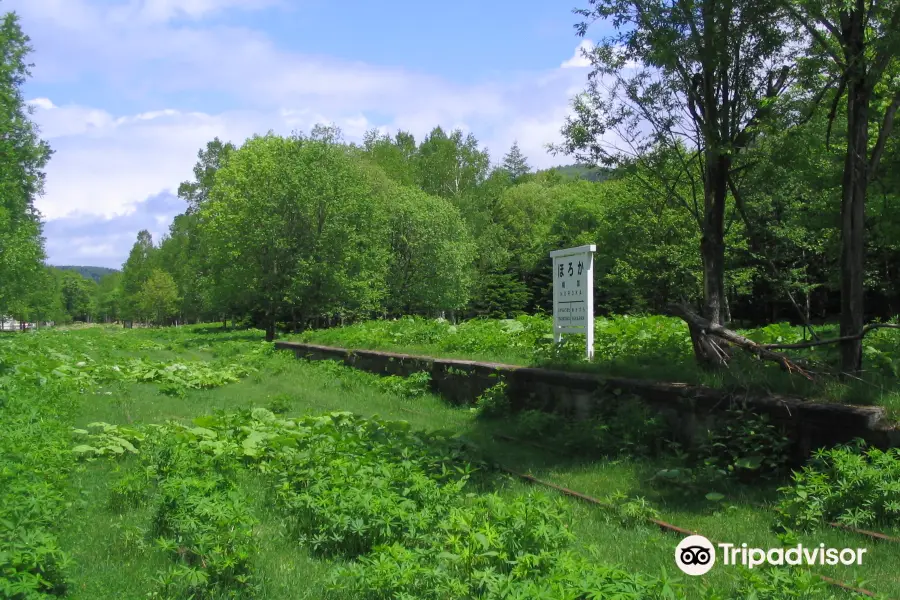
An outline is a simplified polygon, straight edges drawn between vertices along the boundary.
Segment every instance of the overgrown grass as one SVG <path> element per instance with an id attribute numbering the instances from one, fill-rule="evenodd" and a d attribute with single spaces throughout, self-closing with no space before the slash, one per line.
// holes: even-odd
<path id="1" fill-rule="evenodd" d="M 156 543 L 151 524 L 160 504 L 149 495 L 126 511 L 115 505 L 112 492 L 123 478 L 141 476 L 143 455 L 104 456 L 80 462 L 68 478 L 75 457 L 65 449 L 90 441 L 63 431 L 100 421 L 137 429 L 172 420 L 189 426 L 195 418 L 221 411 L 226 415 L 257 407 L 295 418 L 339 411 L 408 422 L 416 430 L 444 429 L 467 441 L 472 458 L 506 465 L 601 498 L 622 491 L 632 510 L 641 515 L 640 497 L 664 519 L 684 527 L 696 528 L 713 539 L 769 547 L 781 544 L 772 529 L 775 513 L 755 507 L 753 503 L 777 501 L 777 483 L 749 486 L 726 480 L 715 488 L 722 500 L 707 501 L 704 490 L 679 495 L 654 483 L 655 474 L 675 459 L 659 455 L 634 445 L 622 456 L 609 456 L 608 447 L 586 461 L 583 451 L 569 452 L 558 443 L 559 454 L 501 440 L 497 434 L 522 435 L 522 424 L 510 419 L 485 419 L 466 407 L 452 407 L 424 390 L 420 380 L 382 379 L 332 363 L 297 362 L 290 353 L 263 351 L 260 332 L 214 334 L 205 328 L 127 332 L 96 328 L 66 334 L 50 332 L 16 338 L 7 356 L 17 356 L 22 368 L 7 377 L 23 390 L 40 376 L 72 382 L 60 395 L 46 398 L 54 406 L 69 407 L 55 418 L 61 447 L 39 447 L 50 454 L 49 466 L 68 465 L 54 481 L 64 498 L 45 525 L 72 560 L 65 568 L 66 598 L 148 598 L 148 593 L 160 589 L 160 572 L 169 569 L 181 549 L 167 550 Z M 748 581 L 735 570 L 716 569 L 704 578 L 677 577 L 672 555 L 679 538 L 624 516 L 566 499 L 575 555 L 588 559 L 592 569 L 600 565 L 618 565 L 627 573 L 655 579 L 665 570 L 688 598 L 749 598 Z M 247 501 L 241 503 L 253 518 L 254 551 L 249 567 L 257 586 L 252 598 L 325 598 L 334 567 L 353 566 L 351 556 L 313 556 L 309 546 L 299 544 L 265 472 L 237 469 L 229 484 Z M 184 393 L 172 395 L 159 381 L 137 382 L 126 376 L 112 380 L 100 365 L 121 365 L 133 359 L 162 362 L 164 355 L 148 356 L 146 352 L 171 352 L 170 361 L 185 365 L 184 352 L 202 352 L 221 369 L 235 362 L 249 367 L 240 380 L 205 389 L 191 387 L 189 377 L 178 384 Z M 863 567 L 821 567 L 816 570 L 851 584 L 858 578 L 868 579 L 867 588 L 900 597 L 895 566 L 900 563 L 900 547 L 873 544 L 850 533 L 817 528 L 796 535 L 805 544 L 870 548 Z M 491 470 L 472 484 L 471 494 L 497 493 L 505 504 L 533 491 L 533 486 Z M 756 585 L 757 598 L 792 598 L 847 597 L 827 588 L 796 596 L 796 575 L 790 592 L 773 580 Z M 537 428 L 531 439 L 554 444 L 547 432 Z M 11 452 L 3 457 L 9 465 L 20 459 Z M 33 356 L 31 367 L 21 358 L 24 350 Z M 59 370 L 61 364 L 71 365 L 74 371 Z M 25 421 L 4 423 L 17 428 Z M 564 560 L 564 570 L 577 567 Z M 608 575 L 621 584 L 620 575 Z"/>
<path id="2" fill-rule="evenodd" d="M 900 330 L 876 329 L 864 338 L 864 373 L 860 380 L 840 381 L 835 377 L 823 374 L 814 382 L 784 372 L 776 365 L 758 360 L 736 348 L 729 368 L 716 374 L 698 368 L 693 356 L 688 328 L 682 320 L 665 316 L 599 318 L 595 320 L 594 359 L 585 361 L 583 337 L 571 336 L 560 346 L 553 345 L 550 317 L 524 316 L 516 319 L 502 320 L 475 319 L 454 325 L 446 321 L 407 317 L 395 320 L 368 321 L 339 328 L 309 331 L 285 338 L 294 340 L 353 349 L 379 349 L 415 354 L 595 372 L 610 376 L 699 384 L 728 389 L 783 393 L 846 403 L 883 405 L 896 415 L 900 415 Z M 803 329 L 783 322 L 757 329 L 738 332 L 759 343 L 797 343 L 810 340 Z M 838 345 L 826 345 L 793 352 L 794 356 L 805 358 L 829 368 L 837 363 Z M 836 326 L 821 326 L 816 331 L 821 338 L 837 336 Z"/>

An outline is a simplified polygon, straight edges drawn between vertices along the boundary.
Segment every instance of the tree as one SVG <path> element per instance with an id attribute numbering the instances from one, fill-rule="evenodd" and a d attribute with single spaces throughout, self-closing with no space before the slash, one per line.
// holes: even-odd
<path id="1" fill-rule="evenodd" d="M 101 277 L 97 287 L 97 297 L 95 303 L 98 319 L 108 323 L 119 319 L 122 309 L 122 272 L 114 271 Z"/>
<path id="2" fill-rule="evenodd" d="M 417 149 L 414 137 L 408 132 L 400 131 L 392 138 L 385 134 L 379 135 L 377 130 L 371 130 L 365 134 L 363 147 L 368 158 L 382 169 L 387 176 L 398 183 L 409 186 L 414 186 L 417 178 Z"/>
<path id="3" fill-rule="evenodd" d="M 44 179 L 43 170 L 52 152 L 46 142 L 40 140 L 37 126 L 30 119 L 31 109 L 24 101 L 22 87 L 30 74 L 30 64 L 25 61 L 32 49 L 28 38 L 20 28 L 18 17 L 13 13 L 5 13 L 0 26 L 0 315 L 4 315 L 15 306 L 24 307 L 25 297 L 33 286 L 38 284 L 42 276 L 44 254 L 40 217 L 33 204 L 34 199 L 42 190 Z"/>
<path id="4" fill-rule="evenodd" d="M 388 311 L 394 314 L 408 314 L 459 310 L 468 302 L 472 276 L 471 264 L 474 258 L 475 246 L 459 210 L 447 200 L 431 196 L 413 188 L 397 186 L 388 194 L 391 200 L 389 221 L 391 258 L 386 302 Z"/>
<path id="5" fill-rule="evenodd" d="M 503 157 L 502 167 L 510 176 L 513 183 L 518 182 L 522 177 L 530 172 L 530 167 L 527 163 L 527 159 L 522 153 L 516 140 L 514 142 L 508 153 Z"/>
<path id="6" fill-rule="evenodd" d="M 34 283 L 24 298 L 24 306 L 12 314 L 22 322 L 34 321 L 38 327 L 43 322 L 67 322 L 71 320 L 66 313 L 62 305 L 61 279 L 57 275 L 62 273 L 53 267 L 42 266 L 39 271 Z"/>
<path id="7" fill-rule="evenodd" d="M 229 156 L 236 148 L 231 142 L 224 143 L 216 136 L 212 141 L 208 142 L 206 148 L 198 151 L 198 161 L 193 170 L 195 178 L 193 182 L 182 182 L 179 186 L 177 195 L 188 203 L 187 213 L 195 213 L 206 200 L 213 185 L 216 172 L 225 164 Z"/>
<path id="8" fill-rule="evenodd" d="M 840 336 L 857 337 L 841 342 L 841 371 L 846 374 L 858 373 L 862 365 L 862 337 L 864 319 L 865 271 L 865 208 L 868 186 L 877 173 L 900 103 L 900 75 L 897 71 L 897 57 L 900 52 L 900 0 L 797 0 L 786 4 L 792 15 L 805 29 L 812 43 L 812 53 L 823 58 L 837 88 L 832 112 L 846 92 L 847 141 L 841 195 L 841 250 L 840 254 L 841 294 Z M 870 130 L 875 134 L 875 144 L 870 146 Z"/>
<path id="9" fill-rule="evenodd" d="M 90 322 L 94 309 L 93 301 L 97 284 L 93 279 L 88 279 L 74 271 L 63 271 L 61 278 L 61 292 L 63 308 L 72 320 L 86 322 Z"/>
<path id="10" fill-rule="evenodd" d="M 357 314 L 378 309 L 383 299 L 388 259 L 385 200 L 374 191 L 373 175 L 356 162 L 345 147 L 326 140 L 301 137 L 284 138 L 270 134 L 249 139 L 220 170 L 208 202 L 201 209 L 201 231 L 210 255 L 216 293 L 258 315 L 266 330 L 266 340 L 274 340 L 276 321 L 285 311 L 298 311 L 302 320 L 312 316 Z M 382 185 L 389 183 L 381 173 Z"/>
<path id="11" fill-rule="evenodd" d="M 476 138 L 471 133 L 463 137 L 462 131 L 456 129 L 448 136 L 441 127 L 435 127 L 418 147 L 418 184 L 426 193 L 459 201 L 461 197 L 472 193 L 488 174 L 490 161 L 487 151 L 480 149 Z"/>
<path id="12" fill-rule="evenodd" d="M 205 249 L 200 242 L 198 223 L 200 213 L 186 213 L 175 217 L 166 236 L 161 241 L 156 251 L 155 262 L 163 267 L 173 278 L 178 286 L 179 306 L 178 312 L 185 321 L 196 321 L 205 315 L 212 316 L 208 295 L 207 274 L 208 268 L 204 253 Z"/>
<path id="13" fill-rule="evenodd" d="M 729 191 L 742 151 L 754 141 L 772 108 L 773 101 L 785 90 L 790 72 L 786 43 L 791 33 L 781 17 L 785 13 L 778 0 L 674 0 L 590 0 L 590 8 L 576 11 L 586 20 L 576 26 L 579 34 L 584 37 L 592 20 L 611 19 L 616 31 L 587 54 L 593 66 L 586 92 L 573 101 L 574 113 L 563 127 L 564 143 L 557 148 L 585 162 L 610 166 L 639 162 L 648 167 L 663 148 L 666 161 L 675 152 L 681 167 L 672 177 L 661 181 L 652 167 L 643 171 L 653 177 L 644 180 L 663 197 L 689 182 L 691 193 L 680 202 L 694 217 L 700 231 L 700 251 L 703 267 L 703 314 L 716 326 L 726 321 L 725 218 Z M 703 331 L 690 327 L 696 356 L 705 365 L 723 365 L 728 356 Z"/>
<path id="14" fill-rule="evenodd" d="M 143 283 L 139 297 L 143 314 L 150 316 L 155 324 L 162 325 L 177 313 L 179 299 L 177 286 L 171 275 L 159 268 L 154 268 L 147 280 Z"/>
<path id="15" fill-rule="evenodd" d="M 122 311 L 125 318 L 133 319 L 143 317 L 139 296 L 145 283 L 150 277 L 153 267 L 152 261 L 155 250 L 151 234 L 146 230 L 142 230 L 137 234 L 137 238 L 122 269 L 122 294 L 125 304 Z"/>

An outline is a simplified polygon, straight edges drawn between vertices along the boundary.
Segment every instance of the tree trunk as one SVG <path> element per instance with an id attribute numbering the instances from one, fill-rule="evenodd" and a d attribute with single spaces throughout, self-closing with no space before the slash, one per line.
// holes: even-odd
<path id="1" fill-rule="evenodd" d="M 725 321 L 725 260 L 724 227 L 728 174 L 730 167 L 730 159 L 725 155 L 720 155 L 709 152 L 707 156 L 704 192 L 704 219 L 701 240 L 701 252 L 704 281 L 704 292 L 703 315 L 712 325 L 721 326 Z M 725 344 L 712 339 L 706 332 L 689 323 L 689 327 L 696 359 L 702 367 L 714 368 L 724 366 L 729 358 Z"/>
<path id="2" fill-rule="evenodd" d="M 848 135 L 842 191 L 840 272 L 841 276 L 841 303 L 840 336 L 855 336 L 861 333 L 864 321 L 864 313 L 865 205 L 868 177 L 868 114 L 870 97 L 864 65 L 858 64 L 864 55 L 863 14 L 853 10 L 850 14 L 847 35 L 848 54 L 857 59 L 855 66 L 851 63 L 847 86 L 848 98 Z M 857 374 L 862 368 L 862 339 L 855 339 L 841 342 L 841 371 L 846 374 Z"/>
<path id="3" fill-rule="evenodd" d="M 277 314 L 275 302 L 270 299 L 265 318 L 266 322 L 266 341 L 270 342 L 274 341 L 277 321 Z"/>
<path id="4" fill-rule="evenodd" d="M 724 314 L 725 324 L 730 324 L 732 321 L 732 315 L 731 315 L 729 299 L 726 292 L 724 299 Z"/>

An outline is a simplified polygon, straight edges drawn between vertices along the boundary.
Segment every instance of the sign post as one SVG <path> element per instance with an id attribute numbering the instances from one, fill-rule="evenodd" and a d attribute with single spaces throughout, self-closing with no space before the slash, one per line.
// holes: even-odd
<path id="1" fill-rule="evenodd" d="M 593 254 L 597 247 L 593 244 L 550 252 L 550 256 L 553 262 L 553 327 L 554 341 L 558 343 L 564 333 L 584 334 L 586 338 L 586 354 L 588 359 L 592 358 L 594 341 L 593 292 Z"/>

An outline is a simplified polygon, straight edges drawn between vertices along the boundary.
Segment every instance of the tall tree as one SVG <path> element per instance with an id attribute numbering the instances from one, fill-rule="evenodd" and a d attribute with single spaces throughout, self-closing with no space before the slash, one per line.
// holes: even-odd
<path id="1" fill-rule="evenodd" d="M 177 314 L 179 297 L 177 285 L 171 275 L 159 268 L 154 268 L 142 286 L 139 298 L 143 314 L 147 315 L 156 325 L 163 325 L 172 317 Z"/>
<path id="2" fill-rule="evenodd" d="M 155 250 L 150 232 L 146 230 L 142 230 L 137 234 L 137 238 L 122 269 L 122 292 L 124 303 L 123 316 L 129 319 L 140 318 L 144 316 L 142 312 L 139 297 L 143 285 L 149 278 L 153 268 L 152 258 Z"/>
<path id="3" fill-rule="evenodd" d="M 703 315 L 717 326 L 726 320 L 725 226 L 729 184 L 742 151 L 753 142 L 774 101 L 786 88 L 790 72 L 785 46 L 791 32 L 784 24 L 784 8 L 775 0 L 590 0 L 590 8 L 575 11 L 585 19 L 575 27 L 583 37 L 594 20 L 609 19 L 616 31 L 586 53 L 593 67 L 586 92 L 574 100 L 574 114 L 563 127 L 564 143 L 558 148 L 590 163 L 610 166 L 638 162 L 649 166 L 661 147 L 677 154 L 681 168 L 674 179 L 653 182 L 662 197 L 689 181 L 689 196 L 680 196 L 683 207 L 692 213 L 701 233 L 700 246 L 703 268 Z M 721 364 L 728 358 L 703 331 L 690 327 L 696 356 L 705 365 Z"/>
<path id="4" fill-rule="evenodd" d="M 53 267 L 41 266 L 37 276 L 27 293 L 21 298 L 22 302 L 10 313 L 21 322 L 34 322 L 39 327 L 42 322 L 67 322 L 71 320 L 62 306 L 61 279 L 61 272 Z"/>
<path id="5" fill-rule="evenodd" d="M 386 134 L 379 135 L 377 130 L 371 130 L 365 134 L 363 146 L 368 157 L 385 172 L 387 176 L 403 185 L 415 185 L 417 178 L 416 166 L 417 150 L 414 137 L 405 131 L 398 131 L 392 139 Z"/>
<path id="6" fill-rule="evenodd" d="M 390 232 L 390 272 L 387 279 L 388 293 L 385 302 L 387 310 L 394 314 L 434 313 L 440 311 L 453 311 L 464 308 L 469 299 L 475 246 L 460 211 L 448 200 L 427 195 L 411 187 L 396 186 L 388 192 L 390 199 L 390 212 L 388 225 Z"/>
<path id="7" fill-rule="evenodd" d="M 74 271 L 63 271 L 61 289 L 63 308 L 74 321 L 90 322 L 94 307 L 93 302 L 97 285 L 93 279 L 88 279 Z"/>
<path id="8" fill-rule="evenodd" d="M 51 154 L 49 146 L 39 138 L 38 128 L 30 118 L 32 108 L 26 105 L 22 92 L 22 86 L 30 75 L 31 65 L 25 61 L 32 49 L 15 13 L 5 13 L 0 24 L 0 315 L 4 315 L 15 304 L 22 304 L 30 288 L 41 279 L 44 254 L 40 217 L 33 204 L 34 199 L 42 190 L 44 179 L 43 170 Z"/>
<path id="9" fill-rule="evenodd" d="M 205 149 L 198 150 L 198 160 L 193 170 L 195 179 L 191 182 L 187 181 L 183 182 L 179 185 L 177 194 L 188 203 L 188 213 L 196 212 L 206 200 L 213 185 L 216 172 L 224 165 L 231 153 L 235 150 L 235 146 L 229 142 L 223 142 L 216 136 L 212 141 L 208 142 Z"/>
<path id="10" fill-rule="evenodd" d="M 864 320 L 865 270 L 865 204 L 869 184 L 875 177 L 893 126 L 895 115 L 900 105 L 900 75 L 897 70 L 900 53 L 900 0 L 797 0 L 787 3 L 789 11 L 808 33 L 814 54 L 823 58 L 838 88 L 833 100 L 836 107 L 846 93 L 847 140 L 841 198 L 841 303 L 840 336 L 855 337 L 842 342 L 841 371 L 849 375 L 858 372 L 862 365 L 862 333 Z M 870 144 L 870 133 L 875 135 L 875 145 Z"/>
<path id="11" fill-rule="evenodd" d="M 458 201 L 461 197 L 474 192 L 477 187 L 487 177 L 489 169 L 489 156 L 486 150 L 481 149 L 475 136 L 470 133 L 464 137 L 461 130 L 454 130 L 449 135 L 440 127 L 435 127 L 418 147 L 418 184 L 426 193 L 452 199 Z"/>
<path id="12" fill-rule="evenodd" d="M 267 340 L 274 340 L 276 321 L 285 311 L 296 310 L 301 320 L 312 316 L 350 314 L 378 309 L 383 298 L 388 254 L 383 199 L 374 193 L 370 175 L 357 164 L 345 147 L 321 138 L 283 138 L 270 134 L 249 139 L 218 173 L 212 195 L 200 212 L 203 237 L 209 250 L 217 294 L 254 311 L 265 326 Z"/>
<path id="13" fill-rule="evenodd" d="M 122 272 L 114 271 L 101 277 L 97 287 L 97 297 L 95 303 L 95 308 L 98 319 L 106 323 L 118 320 L 121 314 L 122 306 Z"/>
<path id="14" fill-rule="evenodd" d="M 509 175 L 513 182 L 517 182 L 525 175 L 529 173 L 531 169 L 527 162 L 527 159 L 521 151 L 516 140 L 514 142 L 509 151 L 503 158 L 502 167 Z"/>
<path id="15" fill-rule="evenodd" d="M 201 243 L 198 226 L 200 214 L 195 212 L 177 215 L 170 226 L 169 232 L 161 241 L 157 250 L 156 263 L 160 265 L 172 276 L 178 287 L 179 313 L 184 321 L 195 321 L 205 316 L 219 316 L 210 314 L 207 275 L 208 269 L 204 247 Z"/>

